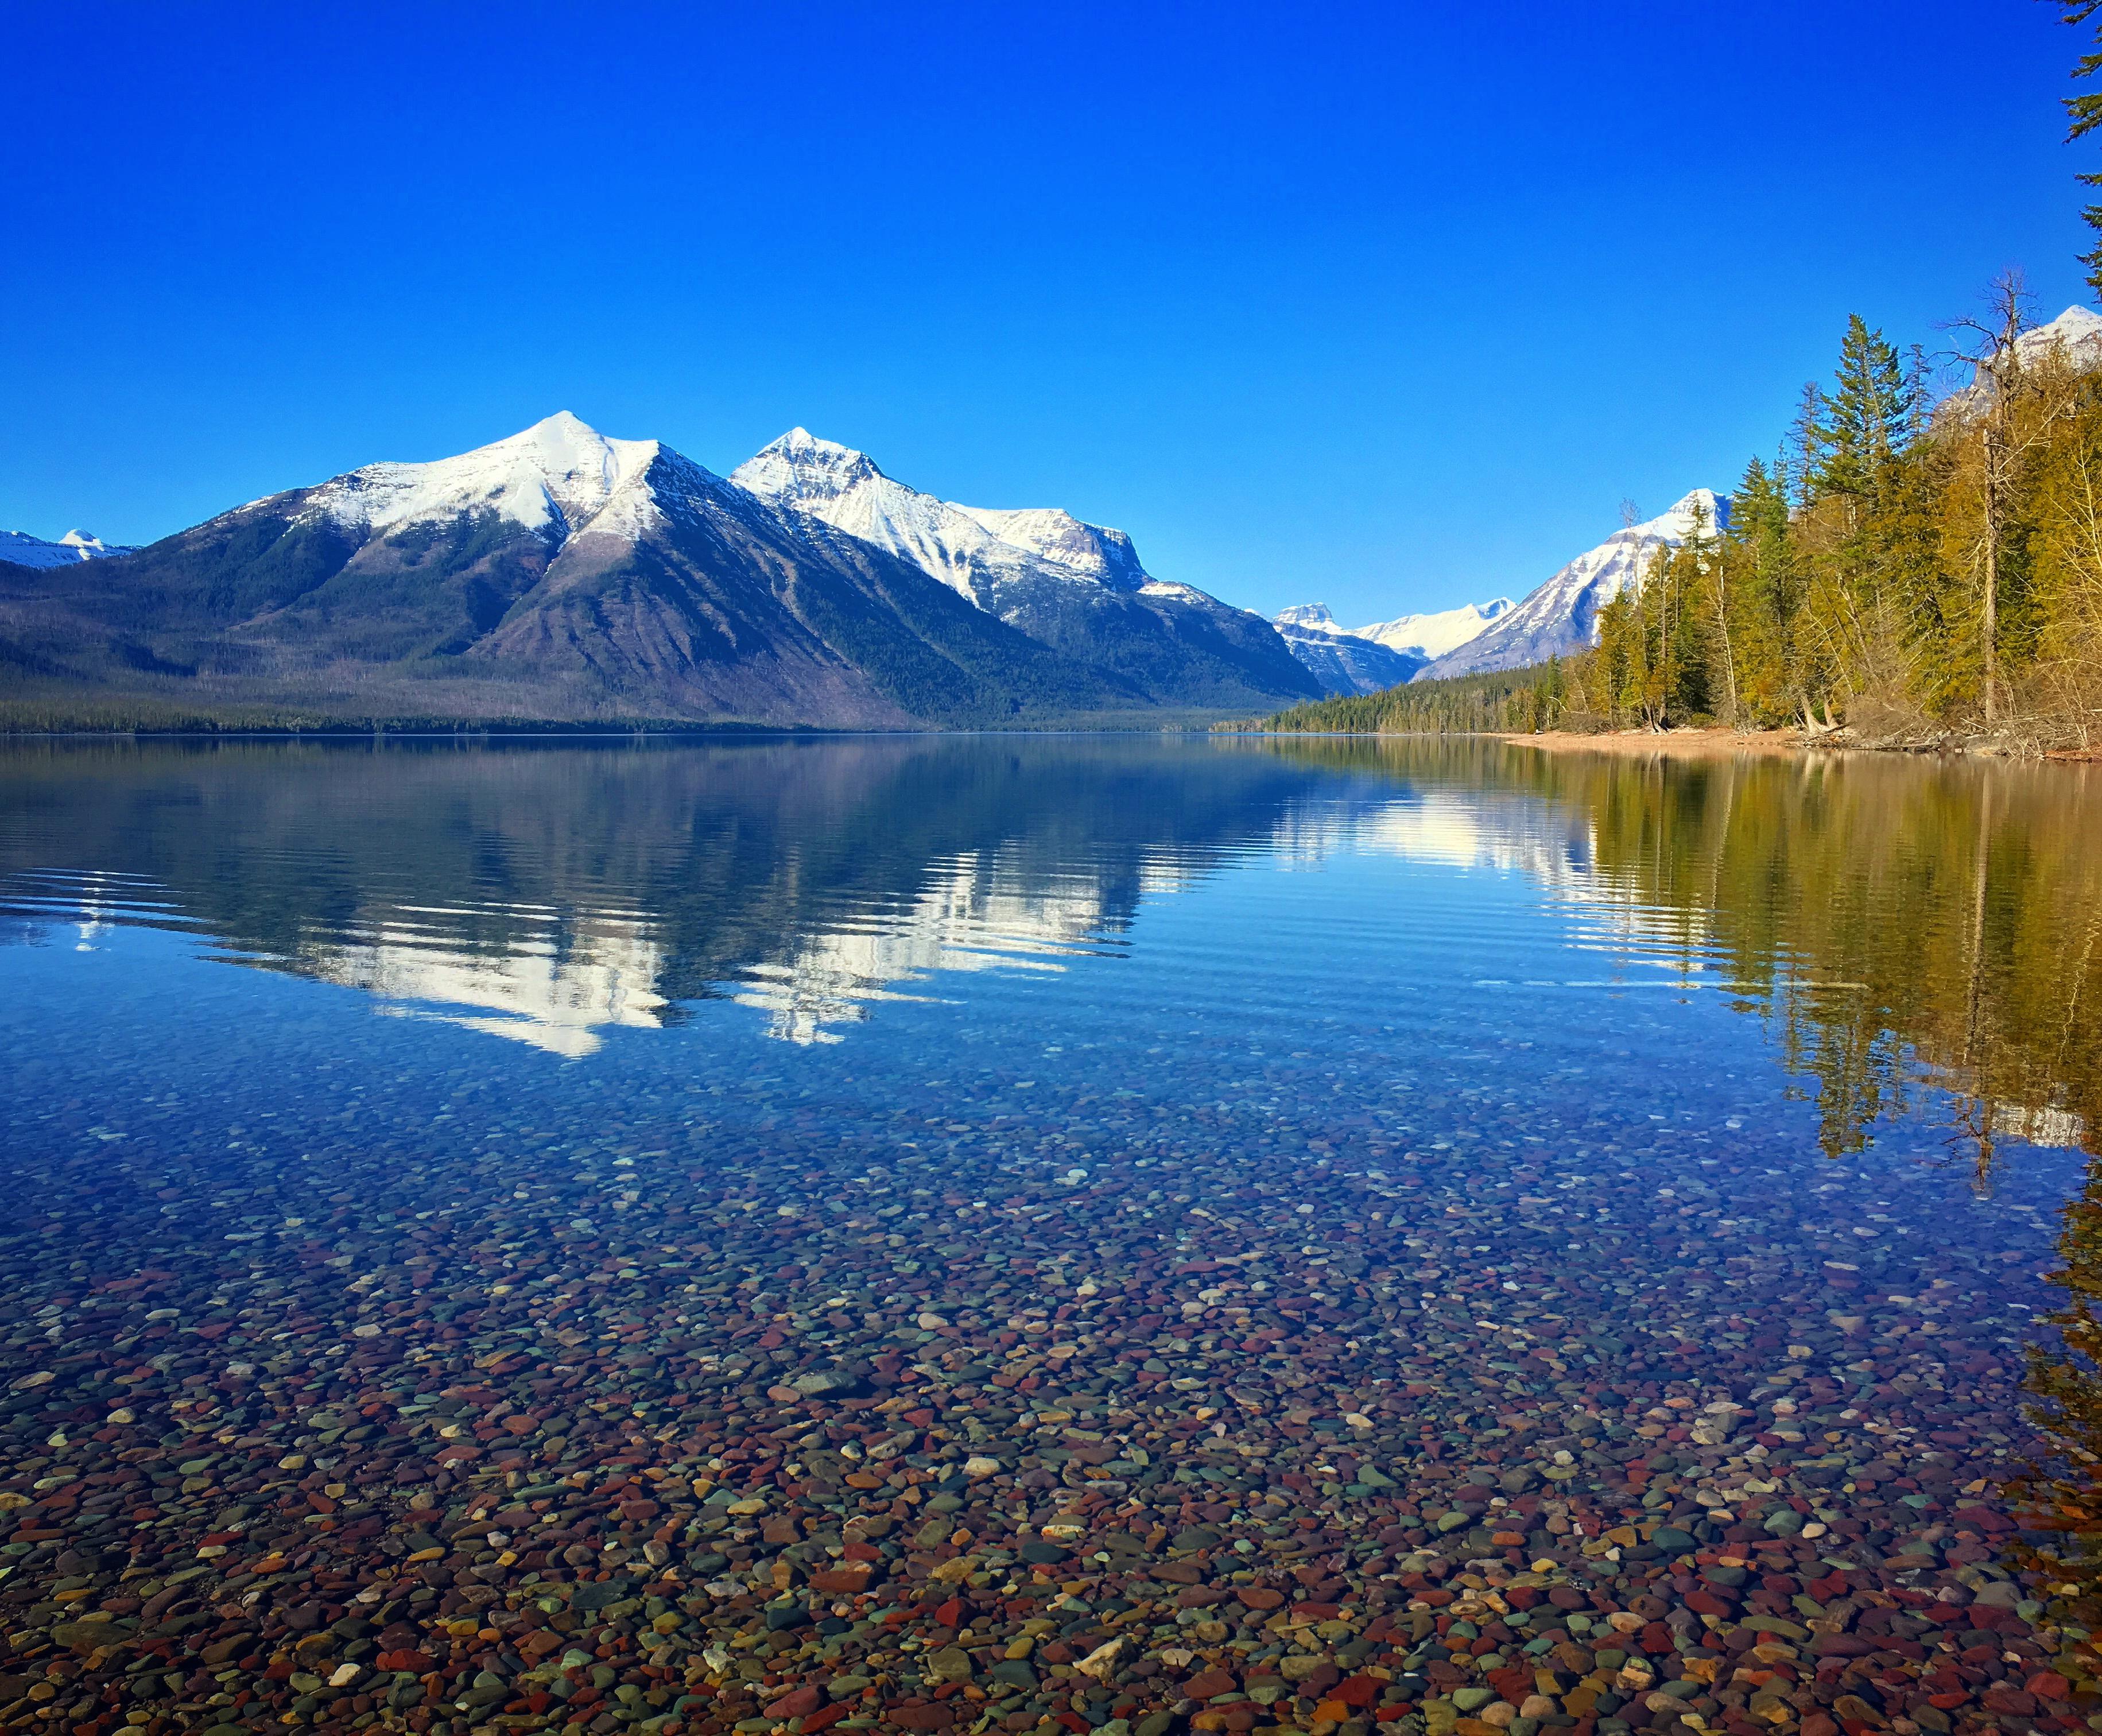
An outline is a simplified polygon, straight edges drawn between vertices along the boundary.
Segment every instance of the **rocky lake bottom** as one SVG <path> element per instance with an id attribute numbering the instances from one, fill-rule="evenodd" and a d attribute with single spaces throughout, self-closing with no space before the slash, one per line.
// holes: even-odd
<path id="1" fill-rule="evenodd" d="M 581 1729 L 799 1736 L 821 1730 L 1440 1736 L 1822 1736 L 2102 1728 L 2098 1604 L 2078 1550 L 2088 1363 L 2079 1352 L 2097 1016 L 2089 966 L 2102 791 L 2055 769 L 1572 761 L 1502 748 L 981 739 L 650 749 L 11 749 L 0 761 L 0 1035 L 11 1209 L 0 1222 L 0 1726 L 59 1732 Z"/>

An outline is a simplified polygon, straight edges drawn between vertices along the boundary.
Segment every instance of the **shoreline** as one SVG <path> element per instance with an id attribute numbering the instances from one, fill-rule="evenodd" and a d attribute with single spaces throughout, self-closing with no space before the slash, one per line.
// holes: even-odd
<path id="1" fill-rule="evenodd" d="M 1587 735 L 1563 731 L 1547 731 L 1529 734 L 1498 732 L 1493 738 L 1510 744 L 1532 747 L 1547 753 L 1596 752 L 1626 755 L 1656 755 L 1683 757 L 1701 757 L 1744 754 L 1775 755 L 1809 751 L 1875 751 L 1859 744 L 1812 742 L 1797 731 L 1741 732 L 1719 728 L 1676 730 L 1663 731 L 1619 730 Z"/>
<path id="2" fill-rule="evenodd" d="M 1741 732 L 1723 728 L 1691 728 L 1662 731 L 1620 730 L 1588 735 L 1563 731 L 1533 733 L 1494 732 L 1492 739 L 1552 753 L 1591 752 L 1625 755 L 1700 758 L 1746 755 L 1772 756 L 1813 753 L 1896 753 L 1918 757 L 1984 758 L 2091 764 L 2102 754 L 2078 749 L 2037 750 L 1988 737 L 1951 737 L 1936 740 L 1897 738 L 1863 740 L 1843 727 L 1830 737 L 1811 738 L 1795 730 Z"/>

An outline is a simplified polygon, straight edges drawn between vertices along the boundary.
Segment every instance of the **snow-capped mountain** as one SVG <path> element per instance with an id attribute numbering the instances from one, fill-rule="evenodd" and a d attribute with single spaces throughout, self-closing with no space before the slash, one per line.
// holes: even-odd
<path id="1" fill-rule="evenodd" d="M 1727 524 L 1728 499 L 1705 488 L 1695 490 L 1656 518 L 1621 530 L 1570 562 L 1457 649 L 1430 662 L 1415 678 L 1427 679 L 1526 667 L 1586 649 L 1595 642 L 1597 612 L 1625 589 L 1639 587 L 1652 556 L 1660 546 L 1682 544 L 1700 523 L 1711 534 Z"/>
<path id="2" fill-rule="evenodd" d="M 1315 686 L 1265 624 L 1181 586 L 1158 586 L 1139 569 L 1127 539 L 1053 513 L 923 514 L 933 531 L 965 550 L 938 575 L 937 542 L 871 517 L 867 537 L 725 480 L 658 442 L 610 439 L 565 412 L 508 438 L 449 459 L 372 465 L 251 503 L 116 561 L 0 567 L 0 666 L 25 682 L 157 694 L 185 704 L 241 704 L 369 716 L 570 719 L 653 718 L 863 727 L 1000 722 L 1176 704 L 1223 708 L 1308 695 Z M 1023 606 L 989 612 L 954 577 L 969 571 L 1015 589 Z M 1086 606 L 1046 606 L 1045 588 Z"/>
<path id="3" fill-rule="evenodd" d="M 2102 365 L 2102 314 L 2075 304 L 2051 321 L 2021 335 L 2016 341 L 2016 349 L 2024 366 L 2038 362 L 2055 351 L 2073 368 L 2084 371 Z"/>
<path id="4" fill-rule="evenodd" d="M 2015 344 L 2020 366 L 2025 370 L 2041 366 L 2048 360 L 2080 373 L 2102 367 L 2102 315 L 2075 304 L 2051 322 L 2019 335 Z M 1982 412 L 1993 402 L 1996 389 L 1993 378 L 1983 366 L 1974 366 L 1971 382 L 1953 392 L 1935 411 L 1937 423 L 1961 422 Z"/>
<path id="5" fill-rule="evenodd" d="M 632 526 L 651 491 L 648 473 L 667 451 L 658 442 L 609 439 L 566 411 L 548 418 L 520 433 L 455 457 L 421 463 L 378 463 L 324 483 L 309 493 L 302 512 L 373 532 L 484 513 L 559 541 L 587 528 L 618 497 L 625 497 L 622 525 Z M 698 466 L 681 460 L 681 483 L 702 489 L 720 482 Z"/>
<path id="6" fill-rule="evenodd" d="M 845 531 L 911 562 L 1004 623 L 1067 653 L 1110 668 L 1159 703 L 1228 705 L 1284 695 L 1310 698 L 1318 690 L 1279 636 L 1257 615 L 1231 607 L 1192 586 L 1155 579 L 1145 571 L 1124 532 L 1088 523 L 1058 508 L 997 509 L 964 506 L 911 487 L 886 475 L 867 455 L 795 428 L 732 472 L 730 481 L 771 504 Z"/>
<path id="7" fill-rule="evenodd" d="M 116 562 L 0 579 L 0 638 L 29 674 L 108 686 L 157 682 L 185 700 L 298 704 L 363 714 L 543 718 L 659 717 L 862 726 L 980 721 L 1144 704 L 1135 688 L 1011 631 L 884 549 L 760 499 L 657 442 L 610 440 L 565 412 L 475 451 L 430 462 L 368 465 L 323 483 L 257 500 Z"/>
<path id="8" fill-rule="evenodd" d="M 910 487 L 889 477 L 863 452 L 814 436 L 800 426 L 781 437 L 731 473 L 729 480 L 761 497 L 807 514 L 905 557 L 991 611 L 998 612 L 1001 585 L 1044 575 L 1136 593 L 1154 582 L 1142 567 L 1129 536 L 1120 531 L 1089 524 L 1058 508 L 997 509 L 965 506 Z"/>
<path id="9" fill-rule="evenodd" d="M 1082 575 L 1004 539 L 965 509 L 901 484 L 885 476 L 867 455 L 795 428 L 730 473 L 731 482 L 765 499 L 815 518 L 903 557 L 984 608 L 994 609 L 1001 583 L 1036 575 L 1049 569 L 1080 583 Z"/>
<path id="10" fill-rule="evenodd" d="M 1482 603 L 1470 603 L 1446 610 L 1406 615 L 1391 620 L 1342 630 L 1395 649 L 1421 654 L 1427 659 L 1443 656 L 1475 638 L 1515 606 L 1511 599 L 1500 597 Z"/>
<path id="11" fill-rule="evenodd" d="M 1272 617 L 1272 622 L 1301 662 L 1320 678 L 1330 693 L 1371 692 L 1410 679 L 1435 659 L 1474 640 L 1514 606 L 1510 599 L 1501 597 L 1443 611 L 1412 614 L 1359 628 L 1339 626 L 1327 605 L 1317 603 L 1290 606 Z"/>
<path id="12" fill-rule="evenodd" d="M 1129 535 L 1120 530 L 1089 524 L 1058 508 L 996 509 L 960 506 L 957 508 L 996 537 L 1117 590 L 1137 591 L 1155 582 L 1142 568 Z"/>
<path id="13" fill-rule="evenodd" d="M 68 566 L 96 558 L 129 554 L 135 551 L 127 547 L 105 545 L 100 539 L 74 528 L 55 543 L 17 531 L 0 531 L 0 561 L 36 569 Z"/>
<path id="14" fill-rule="evenodd" d="M 1392 647 L 1339 628 L 1325 604 L 1289 606 L 1272 618 L 1272 624 L 1297 658 L 1332 695 L 1374 692 L 1406 681 L 1429 659 L 1420 653 Z"/>

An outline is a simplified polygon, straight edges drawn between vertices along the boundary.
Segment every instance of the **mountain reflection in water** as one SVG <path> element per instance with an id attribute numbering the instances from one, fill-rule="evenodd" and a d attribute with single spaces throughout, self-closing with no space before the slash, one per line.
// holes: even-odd
<path id="1" fill-rule="evenodd" d="M 1248 1360 L 1247 1414 L 1306 1389 L 1321 1356 L 1388 1394 L 1418 1445 L 1390 1466 L 1549 1450 L 1597 1401 L 1617 1418 L 1609 1456 L 1654 1452 L 1705 1547 L 1786 1485 L 1811 1570 L 1971 1572 L 1998 1547 L 1966 1528 L 2020 1452 L 2042 1454 L 2025 1497 L 2061 1544 L 2034 1559 L 2069 1624 L 2102 1628 L 2089 1577 L 2102 1453 L 2102 1187 L 2039 1147 L 2093 1150 L 2102 1107 L 2102 788 L 2086 769 L 1853 757 L 1694 761 L 1551 754 L 1488 742 L 1073 737 L 591 744 L 33 744 L 0 753 L 0 935 L 47 950 L 4 961 L 52 1003 L 47 1022 L 16 1024 L 14 1085 L 34 1158 L 91 1211 L 168 1213 L 185 1170 L 239 1171 L 252 1215 L 197 1232 L 256 1250 L 375 1197 L 434 1238 L 455 1210 L 502 1258 L 690 1208 L 724 1214 L 657 1240 L 686 1288 L 774 1220 L 876 1299 L 1059 1236 L 1077 1272 L 1143 1257 L 1171 1276 L 1273 1259 L 1350 1339 L 1266 1361 L 1284 1339 L 1202 1343 L 1156 1338 L 995 1377 L 1012 1346 L 941 1348 L 918 1314 L 911 1350 L 929 1382 L 1068 1383 L 1089 1403 L 1145 1376 L 1223 1419 L 1211 1374 Z M 2029 1371 L 2038 1436 L 2009 1414 L 2046 1216 L 2069 1192 L 2058 1281 L 2070 1300 Z M 1512 1335 L 1497 1358 L 1442 1369 L 1451 1329 Z M 1756 1436 L 1644 1409 L 1665 1387 L 1696 1416 L 1758 1408 Z M 135 952 L 121 970 L 62 948 Z M 744 1378 L 713 1346 L 705 1379 Z"/>
<path id="2" fill-rule="evenodd" d="M 396 1015 L 448 1019 L 575 1059 L 594 1052 L 610 1028 L 660 1028 L 694 1003 L 725 997 L 764 1013 L 771 1037 L 827 1043 L 886 1000 L 963 994 L 972 972 L 1058 970 L 1074 955 L 1141 946 L 1140 905 L 1239 864 L 1309 868 L 1345 850 L 1523 876 L 1565 917 L 1568 966 L 1550 979 L 1482 984 L 1484 992 L 1545 994 L 1603 983 L 1724 992 L 1766 1024 L 1790 1069 L 1815 1082 L 1827 1152 L 1858 1150 L 1880 1116 L 1927 1108 L 1985 1174 L 2005 1139 L 2074 1146 L 2101 1112 L 2102 788 L 2085 769 L 1922 765 L 1882 758 L 1653 761 L 1422 739 L 1204 743 L 948 737 L 700 747 L 175 745 L 16 748 L 0 791 L 0 908 L 24 935 L 131 923 L 196 930 L 233 960 L 364 989 Z"/>

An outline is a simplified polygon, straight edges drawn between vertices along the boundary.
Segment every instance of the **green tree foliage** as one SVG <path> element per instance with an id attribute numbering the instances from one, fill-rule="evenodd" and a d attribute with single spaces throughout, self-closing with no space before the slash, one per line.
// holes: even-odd
<path id="1" fill-rule="evenodd" d="M 1704 514 L 1696 514 L 1695 526 L 1683 547 L 1658 549 L 1638 585 L 1625 590 L 1599 610 L 1598 648 L 1574 670 L 1573 712 L 1658 729 L 1712 717 L 1734 686 L 1734 660 L 1728 615 L 1729 590 L 1718 537 Z"/>
<path id="2" fill-rule="evenodd" d="M 1922 390 L 1916 375 L 1909 376 L 1895 348 L 1857 315 L 1850 315 L 1832 388 L 1809 388 L 1798 427 L 1806 499 L 1813 500 L 1834 495 L 1872 503 L 1889 480 L 1895 463 L 1910 443 Z"/>
<path id="3" fill-rule="evenodd" d="M 2063 100 L 2069 118 L 2067 142 L 2077 141 L 2102 127 L 2102 91 L 2090 89 Z M 2095 238 L 2095 246 L 2078 259 L 2088 269 L 2087 282 L 2102 296 L 2102 204 L 2091 203 L 2084 207 L 2081 216 Z M 2095 27 L 2096 48 L 2078 59 L 2071 76 L 2075 83 L 2088 82 L 2102 74 L 2102 26 Z M 2060 7 L 2064 23 L 2076 28 L 2085 26 L 2102 8 L 2102 0 L 2073 0 Z M 2082 185 L 2102 186 L 2102 174 L 2089 172 L 2076 177 Z"/>
<path id="4" fill-rule="evenodd" d="M 1791 451 L 1748 464 L 1724 524 L 1699 523 L 1682 547 L 1658 548 L 1639 580 L 1599 610 L 1595 648 L 1558 667 L 1429 683 L 1297 708 L 1264 722 L 1288 730 L 1427 731 L 1780 726 L 1844 719 L 1874 735 L 1992 730 L 2037 748 L 2102 747 L 2102 375 L 2058 349 L 2023 342 L 2028 324 L 2018 281 L 1997 283 L 1984 316 L 1967 322 L 1969 378 L 1929 415 L 1922 369 L 1857 316 L 1847 322 L 1832 382 L 1807 392 Z"/>
<path id="5" fill-rule="evenodd" d="M 1219 731 L 1266 731 L 1315 734 L 1404 734 L 1533 733 L 1557 726 L 1563 718 L 1568 695 L 1562 664 L 1551 662 L 1526 669 L 1403 684 L 1372 694 L 1346 695 L 1302 704 L 1265 717 L 1213 726 Z"/>

